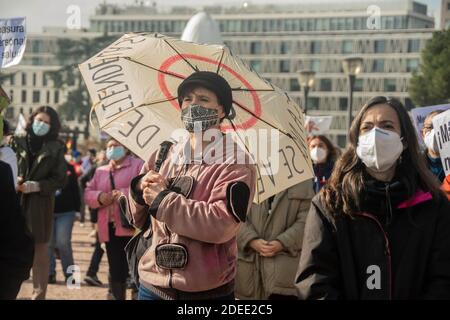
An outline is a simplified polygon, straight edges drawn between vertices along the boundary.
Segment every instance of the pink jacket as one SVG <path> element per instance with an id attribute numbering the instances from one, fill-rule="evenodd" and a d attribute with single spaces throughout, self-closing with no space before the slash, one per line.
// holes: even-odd
<path id="1" fill-rule="evenodd" d="M 250 207 L 254 196 L 256 180 L 256 169 L 254 165 L 230 163 L 213 164 L 195 162 L 188 165 L 187 172 L 183 175 L 189 175 L 195 178 L 194 186 L 188 198 L 174 192 L 170 192 L 161 200 L 154 219 L 152 216 L 152 226 L 153 232 L 152 245 L 139 262 L 139 274 L 141 283 L 146 287 L 155 286 L 165 288 L 173 288 L 187 292 L 198 292 L 214 289 L 229 283 L 234 280 L 236 274 L 237 248 L 236 237 L 241 223 L 231 211 L 227 197 L 227 187 L 233 182 L 243 182 L 248 186 L 250 193 L 247 208 L 247 212 Z M 156 245 L 165 243 L 180 243 L 188 250 L 188 261 L 184 269 L 164 269 L 156 265 L 155 251 Z M 183 157 L 180 143 L 171 147 L 167 158 L 160 170 L 160 174 L 167 178 L 173 178 L 182 167 L 173 163 L 170 159 Z M 136 226 L 141 228 L 149 211 L 145 207 L 140 205 L 130 196 L 131 212 Z M 145 173 L 154 168 L 157 151 L 144 166 L 141 172 Z"/>
<path id="2" fill-rule="evenodd" d="M 96 169 L 94 176 L 87 185 L 84 194 L 86 203 L 89 207 L 94 209 L 99 208 L 98 215 L 98 234 L 100 242 L 109 242 L 109 237 L 108 224 L 110 220 L 116 225 L 115 232 L 115 236 L 132 236 L 135 232 L 129 229 L 123 228 L 120 221 L 120 214 L 119 207 L 117 203 L 107 206 L 100 207 L 98 200 L 98 197 L 101 192 L 110 192 L 112 189 L 109 174 L 112 167 L 111 164 L 100 167 Z M 143 161 L 137 158 L 131 156 L 127 156 L 119 168 L 113 171 L 114 182 L 117 189 L 121 191 L 123 194 L 128 195 L 130 182 L 133 177 L 139 174 L 143 164 Z"/>

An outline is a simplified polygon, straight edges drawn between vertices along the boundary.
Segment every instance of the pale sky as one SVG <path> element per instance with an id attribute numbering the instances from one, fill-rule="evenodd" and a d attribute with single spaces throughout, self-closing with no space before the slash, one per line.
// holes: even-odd
<path id="1" fill-rule="evenodd" d="M 89 16 L 93 15 L 98 4 L 102 3 L 105 0 L 0 0 L 0 18 L 7 18 L 23 16 L 27 16 L 27 26 L 28 32 L 41 32 L 43 26 L 65 26 L 69 14 L 65 11 L 72 5 L 80 6 L 82 27 L 89 27 Z M 252 4 L 305 3 L 318 3 L 322 2 L 327 3 L 333 2 L 338 3 L 344 0 L 319 0 L 314 1 L 310 0 L 246 0 Z M 221 4 L 242 4 L 245 0 L 189 0 L 190 5 L 200 9 L 202 5 Z M 433 13 L 434 17 L 438 16 L 440 8 L 440 0 L 415 0 L 428 5 L 429 14 Z M 157 7 L 176 5 L 184 5 L 188 1 L 172 0 L 144 0 L 144 2 L 156 2 Z M 135 0 L 107 0 L 107 3 L 119 4 L 122 5 L 135 3 Z M 345 0 L 351 2 L 356 2 L 359 0 Z M 375 5 L 378 0 L 374 0 Z M 436 21 L 436 25 L 440 24 Z"/>

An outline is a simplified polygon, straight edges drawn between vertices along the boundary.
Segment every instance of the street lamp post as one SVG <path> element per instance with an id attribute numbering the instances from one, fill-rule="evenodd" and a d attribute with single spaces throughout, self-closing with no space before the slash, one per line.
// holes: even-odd
<path id="1" fill-rule="evenodd" d="M 314 84 L 315 78 L 315 72 L 311 70 L 303 70 L 299 72 L 298 80 L 300 85 L 303 89 L 304 93 L 304 108 L 305 116 L 307 113 L 308 95 L 310 88 L 312 88 Z"/>
<path id="2" fill-rule="evenodd" d="M 344 72 L 348 78 L 348 105 L 347 112 L 348 110 L 347 118 L 348 124 L 347 128 L 349 132 L 351 126 L 352 120 L 352 111 L 353 89 L 355 81 L 356 76 L 361 72 L 363 62 L 362 58 L 356 57 L 349 57 L 342 60 L 342 65 Z"/>

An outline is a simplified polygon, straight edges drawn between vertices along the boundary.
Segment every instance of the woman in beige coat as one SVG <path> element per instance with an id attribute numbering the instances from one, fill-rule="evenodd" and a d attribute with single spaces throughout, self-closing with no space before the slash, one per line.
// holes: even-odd
<path id="1" fill-rule="evenodd" d="M 238 264 L 235 296 L 240 299 L 298 299 L 294 284 L 296 271 L 298 266 L 302 244 L 303 234 L 307 214 L 310 206 L 311 200 L 314 195 L 312 184 L 312 180 L 307 180 L 280 193 L 258 205 L 253 205 L 251 211 L 247 217 L 246 223 L 242 225 L 238 235 Z"/>

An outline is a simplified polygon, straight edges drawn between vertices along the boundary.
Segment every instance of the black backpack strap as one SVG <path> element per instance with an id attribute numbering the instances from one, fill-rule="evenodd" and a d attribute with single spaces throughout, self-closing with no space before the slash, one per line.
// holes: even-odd
<path id="1" fill-rule="evenodd" d="M 166 159 L 169 151 L 172 145 L 173 145 L 173 141 L 165 140 L 160 144 L 160 148 L 159 152 L 157 156 L 157 160 L 155 162 L 155 171 L 158 173 L 163 163 Z M 150 226 L 151 223 L 150 214 L 149 214 L 143 226 L 142 230 L 147 230 Z"/>
<path id="2" fill-rule="evenodd" d="M 155 171 L 158 173 L 163 163 L 166 159 L 169 151 L 174 142 L 167 140 L 165 141 L 163 141 L 160 145 L 160 149 L 158 154 L 157 159 L 155 162 Z"/>

